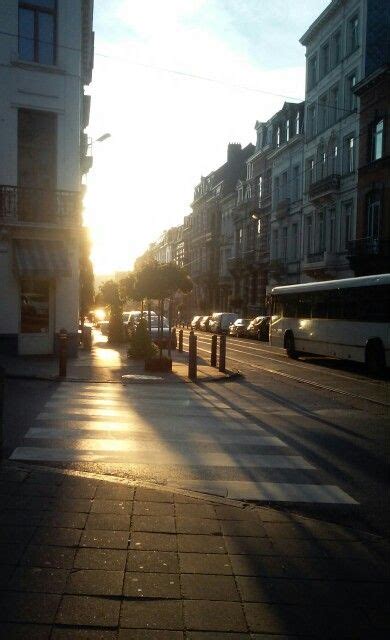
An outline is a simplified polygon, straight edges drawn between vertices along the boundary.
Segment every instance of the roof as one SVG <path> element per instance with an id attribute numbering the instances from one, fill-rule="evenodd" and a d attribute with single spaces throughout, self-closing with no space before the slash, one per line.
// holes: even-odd
<path id="1" fill-rule="evenodd" d="M 330 3 L 322 12 L 310 26 L 300 39 L 299 41 L 302 45 L 306 46 L 318 32 L 328 20 L 333 13 L 346 1 L 344 0 L 332 0 Z"/>
<path id="2" fill-rule="evenodd" d="M 384 284 L 390 285 L 390 273 L 386 274 L 383 274 L 351 278 L 318 282 L 313 282 L 309 283 L 275 287 L 272 290 L 272 294 L 300 293 L 306 291 L 331 290 L 345 288 L 350 288 L 379 285 Z"/>

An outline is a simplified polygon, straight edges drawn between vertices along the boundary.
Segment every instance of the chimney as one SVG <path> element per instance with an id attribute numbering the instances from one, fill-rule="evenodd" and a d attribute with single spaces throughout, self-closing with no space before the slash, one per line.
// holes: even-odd
<path id="1" fill-rule="evenodd" d="M 232 163 L 233 162 L 239 158 L 240 154 L 242 148 L 240 143 L 230 143 L 228 144 L 227 155 L 227 160 L 228 164 Z"/>

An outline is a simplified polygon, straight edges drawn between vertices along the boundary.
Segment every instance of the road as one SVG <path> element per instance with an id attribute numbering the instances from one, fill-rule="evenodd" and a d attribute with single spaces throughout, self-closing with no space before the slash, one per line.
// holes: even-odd
<path id="1" fill-rule="evenodd" d="M 332 362 L 307 358 L 297 362 L 288 360 L 281 351 L 255 341 L 228 339 L 227 366 L 241 369 L 245 377 L 228 383 L 212 383 L 200 385 L 126 386 L 109 384 L 47 383 L 39 397 L 30 390 L 33 411 L 19 409 L 17 420 L 8 404 L 8 425 L 13 424 L 14 431 L 9 448 L 11 458 L 124 477 L 133 481 L 161 483 L 238 499 L 270 504 L 319 517 L 356 525 L 374 532 L 389 534 L 389 494 L 387 481 L 389 444 L 389 381 L 367 378 L 361 369 Z M 199 354 L 208 358 L 211 336 L 201 333 L 198 337 Z"/>

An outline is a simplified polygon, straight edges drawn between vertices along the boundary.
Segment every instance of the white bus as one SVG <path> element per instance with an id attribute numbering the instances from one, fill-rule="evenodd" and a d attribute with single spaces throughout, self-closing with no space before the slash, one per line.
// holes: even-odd
<path id="1" fill-rule="evenodd" d="M 377 373 L 390 365 L 390 274 L 369 276 L 276 287 L 272 291 L 272 316 L 270 326 L 270 343 L 275 346 L 284 347 L 289 357 L 296 358 L 301 353 L 324 355 L 364 363 L 372 373 Z"/>

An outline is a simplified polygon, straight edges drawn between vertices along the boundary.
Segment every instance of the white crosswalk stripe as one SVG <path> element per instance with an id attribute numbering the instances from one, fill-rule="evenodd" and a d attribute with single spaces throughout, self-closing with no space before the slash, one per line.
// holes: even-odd
<path id="1" fill-rule="evenodd" d="M 78 464 L 93 463 L 114 469 L 125 468 L 137 474 L 142 473 L 144 478 L 153 477 L 172 485 L 233 498 L 276 502 L 356 503 L 353 499 L 337 486 L 325 481 L 321 471 L 291 448 L 279 435 L 274 435 L 266 420 L 267 416 L 276 416 L 279 421 L 297 413 L 273 403 L 258 407 L 254 417 L 250 403 L 238 409 L 206 390 L 188 385 L 169 387 L 135 385 L 128 387 L 104 384 L 74 384 L 65 382 L 60 385 L 26 434 L 22 446 L 16 448 L 10 458 L 15 460 Z"/>

